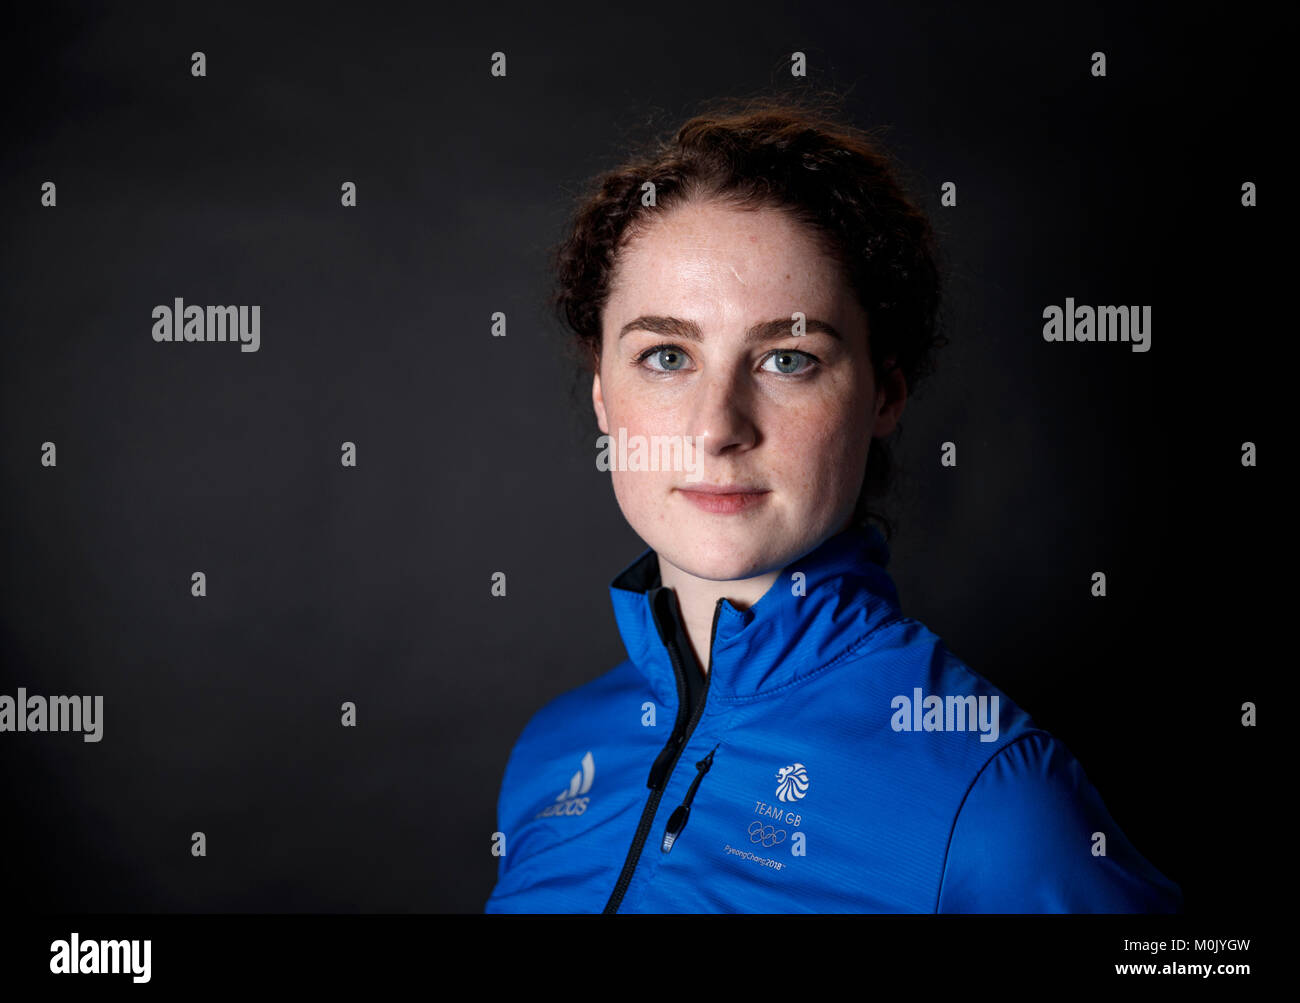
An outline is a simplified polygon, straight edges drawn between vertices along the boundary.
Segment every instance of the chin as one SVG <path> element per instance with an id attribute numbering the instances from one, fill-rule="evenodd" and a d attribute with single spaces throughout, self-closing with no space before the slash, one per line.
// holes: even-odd
<path id="1" fill-rule="evenodd" d="M 731 559 L 716 559 L 701 555 L 697 552 L 673 553 L 660 551 L 661 555 L 670 563 L 687 574 L 702 580 L 721 582 L 734 581 L 757 577 L 766 570 L 761 566 L 762 562 L 738 561 Z"/>
<path id="2" fill-rule="evenodd" d="M 752 578 L 780 568 L 793 553 L 787 553 L 792 545 L 797 547 L 797 541 L 781 541 L 766 527 L 756 521 L 748 525 L 712 526 L 706 523 L 698 523 L 666 540 L 662 548 L 651 544 L 658 553 L 677 568 L 697 578 L 714 581 L 731 581 Z"/>

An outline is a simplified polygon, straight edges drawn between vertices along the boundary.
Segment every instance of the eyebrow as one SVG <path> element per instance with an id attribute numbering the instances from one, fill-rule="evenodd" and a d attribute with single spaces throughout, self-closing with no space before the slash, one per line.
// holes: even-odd
<path id="1" fill-rule="evenodd" d="M 618 335 L 620 339 L 632 330 L 643 330 L 653 333 L 695 341 L 703 341 L 702 329 L 694 321 L 672 317 L 652 315 L 643 315 L 623 325 Z M 746 341 L 765 341 L 792 336 L 793 319 L 777 318 L 769 321 L 756 323 L 747 330 L 745 337 Z M 806 318 L 804 326 L 807 333 L 824 333 L 838 340 L 844 340 L 834 325 L 816 318 Z"/>

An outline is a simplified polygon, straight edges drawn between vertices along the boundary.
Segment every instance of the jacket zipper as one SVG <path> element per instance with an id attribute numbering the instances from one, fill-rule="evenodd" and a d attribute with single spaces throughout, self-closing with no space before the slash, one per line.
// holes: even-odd
<path id="1" fill-rule="evenodd" d="M 651 791 L 639 822 L 635 835 L 616 885 L 603 911 L 604 915 L 616 913 L 629 886 L 660 801 L 682 752 L 702 715 L 714 673 L 712 662 L 712 649 L 724 596 L 716 602 L 709 644 L 709 667 L 703 692 L 683 729 L 682 718 L 688 693 L 684 670 L 675 642 L 655 617 L 656 623 L 669 654 L 675 673 L 679 698 L 679 711 L 672 735 L 652 765 L 647 784 Z M 696 776 L 695 787 L 703 773 Z"/>

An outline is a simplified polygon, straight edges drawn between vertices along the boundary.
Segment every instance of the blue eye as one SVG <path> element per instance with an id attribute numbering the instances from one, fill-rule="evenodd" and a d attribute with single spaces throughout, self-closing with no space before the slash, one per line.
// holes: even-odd
<path id="1" fill-rule="evenodd" d="M 771 354 L 764 362 L 762 367 L 765 371 L 780 373 L 786 375 L 795 375 L 805 370 L 808 364 L 813 361 L 813 357 L 804 352 L 792 350 L 779 350 Z M 768 362 L 776 363 L 776 369 L 768 368 Z"/>
<path id="2" fill-rule="evenodd" d="M 686 354 L 673 346 L 656 346 L 640 354 L 637 361 L 641 363 L 649 359 L 655 360 L 658 364 L 653 364 L 649 367 L 655 371 L 668 372 L 679 371 L 685 367 L 687 359 Z"/>

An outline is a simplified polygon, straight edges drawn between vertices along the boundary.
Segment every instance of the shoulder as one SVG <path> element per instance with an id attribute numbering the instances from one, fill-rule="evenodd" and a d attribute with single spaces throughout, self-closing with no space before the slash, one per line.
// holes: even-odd
<path id="1" fill-rule="evenodd" d="M 627 715 L 636 715 L 645 693 L 643 678 L 631 662 L 626 660 L 596 678 L 554 696 L 531 715 L 513 744 L 507 761 L 499 799 L 499 809 L 507 803 L 513 790 L 524 778 L 521 773 L 526 767 L 531 771 L 548 769 L 554 761 L 567 763 L 571 757 L 574 729 L 580 727 L 585 741 L 589 743 L 598 738 L 600 733 L 611 728 L 621 715 L 609 711 L 622 707 Z"/>
<path id="2" fill-rule="evenodd" d="M 890 728 L 872 748 L 873 762 L 885 756 L 897 784 L 925 790 L 949 825 L 937 907 L 940 912 L 1175 912 L 1182 908 L 1181 890 L 1143 857 L 1112 818 L 1102 798 L 1071 751 L 1003 691 L 955 655 L 939 637 L 914 618 L 901 617 L 882 626 L 859 649 L 863 671 L 852 672 L 855 704 L 870 708 L 873 718 L 887 703 Z"/>
<path id="3" fill-rule="evenodd" d="M 1080 763 L 1060 740 L 1042 729 L 1030 729 L 1000 747 L 981 767 L 965 794 L 953 824 L 938 903 L 939 912 L 1178 912 L 1182 905 L 1181 889 L 1152 866 L 1136 849 L 1111 816 Z"/>
<path id="4" fill-rule="evenodd" d="M 817 698 L 842 715 L 846 706 L 857 709 L 849 724 L 855 731 L 862 716 L 889 723 L 886 736 L 895 735 L 893 743 L 916 766 L 923 763 L 934 772 L 944 774 L 962 790 L 994 754 L 1031 732 L 1041 731 L 1029 713 L 1001 689 L 954 654 L 940 637 L 915 618 L 898 617 L 882 625 L 853 649 L 849 664 L 829 672 Z"/>
<path id="5" fill-rule="evenodd" d="M 544 742 L 557 731 L 563 731 L 580 718 L 586 726 L 598 725 L 602 718 L 592 713 L 597 710 L 604 711 L 624 703 L 629 713 L 633 712 L 634 706 L 646 693 L 644 677 L 628 659 L 618 665 L 587 682 L 567 690 L 550 699 L 531 715 L 515 743 L 515 751 L 521 746 Z"/>

